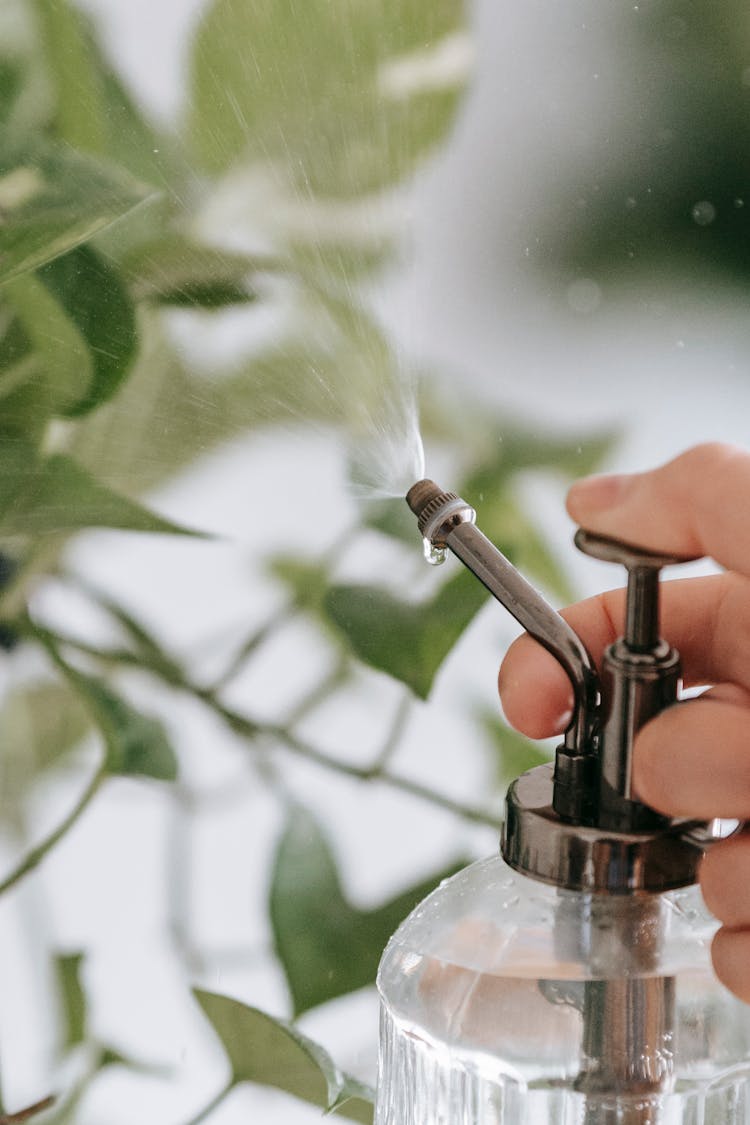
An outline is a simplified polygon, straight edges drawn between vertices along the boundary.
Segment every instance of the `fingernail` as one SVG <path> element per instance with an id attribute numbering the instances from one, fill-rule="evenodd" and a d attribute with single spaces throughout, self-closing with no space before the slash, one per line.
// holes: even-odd
<path id="1" fill-rule="evenodd" d="M 624 498 L 632 484 L 635 476 L 628 474 L 593 475 L 576 482 L 570 489 L 568 495 L 568 502 L 583 511 L 593 512 L 613 507 L 620 503 Z"/>

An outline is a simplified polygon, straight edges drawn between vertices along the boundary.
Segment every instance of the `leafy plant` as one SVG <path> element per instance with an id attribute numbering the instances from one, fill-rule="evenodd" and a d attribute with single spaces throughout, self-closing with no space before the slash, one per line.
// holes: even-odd
<path id="1" fill-rule="evenodd" d="M 198 798 L 180 778 L 180 752 L 166 722 L 135 704 L 128 672 L 158 687 L 162 698 L 185 697 L 222 725 L 246 751 L 246 770 L 277 796 L 288 813 L 271 874 L 269 922 L 294 1017 L 372 983 L 380 950 L 399 920 L 454 864 L 373 908 L 353 904 L 344 890 L 332 847 L 309 811 L 290 806 L 276 764 L 286 753 L 339 776 L 390 787 L 473 822 L 498 827 L 494 807 L 475 808 L 421 783 L 393 765 L 413 703 L 427 700 L 443 662 L 485 601 L 485 591 L 464 573 L 436 583 L 423 601 L 411 603 L 375 583 L 354 585 L 338 579 L 333 556 L 265 559 L 287 602 L 233 651 L 225 644 L 215 680 L 202 679 L 147 626 L 145 614 L 124 607 L 77 575 L 66 552 L 72 536 L 91 527 L 166 535 L 181 543 L 201 534 L 152 510 L 142 494 L 236 436 L 299 415 L 356 439 L 403 376 L 403 365 L 356 285 L 395 253 L 395 230 L 361 221 L 373 200 L 394 192 L 444 138 L 458 106 L 463 78 L 455 66 L 440 68 L 441 51 L 463 59 L 467 42 L 462 0 L 245 4 L 235 0 L 212 0 L 195 29 L 190 58 L 190 99 L 183 118 L 171 132 L 149 120 L 106 57 L 86 16 L 66 0 L 12 0 L 0 13 L 0 648 L 20 669 L 2 707 L 3 823 L 10 834 L 25 842 L 25 803 L 40 777 L 50 784 L 81 747 L 97 742 L 98 758 L 79 773 L 78 795 L 51 831 L 28 845 L 0 879 L 0 895 L 29 876 L 69 832 L 103 786 L 122 776 L 168 789 L 183 815 L 192 816 Z M 470 408 L 474 441 L 467 455 L 457 413 L 425 385 L 422 403 L 425 435 L 461 454 L 466 494 L 483 496 L 482 525 L 525 570 L 561 597 L 568 585 L 516 496 L 518 473 L 541 467 L 567 476 L 596 466 L 610 439 L 548 441 L 508 427 L 484 408 Z M 224 995 L 199 990 L 198 1006 L 224 1046 L 230 1078 L 192 1121 L 205 1120 L 240 1083 L 267 1084 L 344 1119 L 371 1122 L 373 1093 L 289 1022 Z M 96 1039 L 89 1026 L 85 955 L 77 949 L 56 956 L 64 1023 L 58 1051 L 68 1061 L 86 1051 L 81 1075 L 67 1089 L 7 1115 L 0 1099 L 0 1122 L 39 1116 L 58 1125 L 77 1120 L 86 1093 L 107 1066 L 141 1066 Z M 319 678 L 276 722 L 234 706 L 229 688 L 293 619 L 305 618 L 328 658 Z M 197 318 L 267 306 L 280 283 L 296 314 L 268 347 L 230 363 L 210 382 L 175 345 L 170 312 Z M 356 679 L 371 686 L 383 675 L 402 686 L 387 735 L 368 763 L 348 759 L 305 736 L 303 722 Z M 261 185 L 267 211 L 259 250 L 224 244 L 207 218 L 216 199 L 243 196 L 249 185 Z M 46 614 L 34 595 L 52 582 L 94 609 L 116 640 L 104 644 L 84 627 L 68 634 Z M 370 506 L 350 535 L 403 549 L 404 515 L 391 503 Z M 173 924 L 186 965 L 196 961 L 184 918 Z M 519 744 L 502 735 L 500 757 L 508 764 L 519 759 Z"/>

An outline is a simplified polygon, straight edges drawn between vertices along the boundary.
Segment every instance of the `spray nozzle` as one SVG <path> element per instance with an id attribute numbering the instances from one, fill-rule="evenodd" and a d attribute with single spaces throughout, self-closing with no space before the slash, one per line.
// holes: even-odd
<path id="1" fill-rule="evenodd" d="M 584 644 L 573 630 L 474 524 L 475 510 L 454 493 L 442 491 L 432 480 L 421 480 L 411 487 L 406 497 L 407 503 L 417 517 L 419 532 L 436 547 L 449 549 L 474 573 L 490 592 L 534 638 L 554 656 L 563 667 L 572 684 L 575 700 L 574 715 L 565 737 L 565 747 L 574 759 L 589 759 L 594 751 L 600 699 L 599 683 L 593 661 Z"/>

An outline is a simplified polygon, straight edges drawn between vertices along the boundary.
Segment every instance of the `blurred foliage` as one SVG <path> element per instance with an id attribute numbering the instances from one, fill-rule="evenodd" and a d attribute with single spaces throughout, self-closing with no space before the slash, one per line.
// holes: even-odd
<path id="1" fill-rule="evenodd" d="M 600 124 L 589 156 L 578 161 L 575 169 L 562 168 L 554 190 L 544 202 L 548 215 L 545 233 L 534 230 L 532 242 L 539 264 L 621 281 L 635 281 L 650 269 L 698 283 L 723 274 L 727 281 L 747 280 L 750 269 L 750 157 L 750 81 L 745 8 L 736 0 L 697 4 L 682 0 L 662 0 L 593 12 L 590 32 L 604 31 L 607 38 L 594 67 L 599 88 L 593 120 Z M 608 61 L 605 53 L 616 51 L 616 58 Z"/>
<path id="2" fill-rule="evenodd" d="M 368 1125 L 372 1123 L 372 1091 L 338 1069 L 324 1050 L 288 1024 L 231 998 L 203 991 L 195 991 L 196 998 L 225 1048 L 231 1070 L 227 1093 L 236 1085 L 245 1082 L 253 1082 L 276 1087 L 321 1108 L 328 1114 L 333 1114 Z"/>
<path id="3" fill-rule="evenodd" d="M 455 873 L 464 864 L 454 864 L 374 909 L 362 910 L 352 906 L 343 893 L 334 855 L 320 827 L 306 810 L 292 807 L 275 856 L 270 895 L 270 912 L 276 949 L 286 976 L 296 1016 L 322 1003 L 371 984 L 386 943 L 404 917 L 443 879 Z"/>
<path id="4" fill-rule="evenodd" d="M 453 36 L 465 36 L 462 0 L 425 2 L 364 4 L 351 0 L 310 0 L 303 7 L 291 0 L 249 6 L 241 0 L 221 0 L 211 5 L 198 30 L 192 59 L 194 95 L 189 132 L 196 157 L 209 171 L 218 172 L 242 159 L 257 156 L 294 190 L 314 196 L 357 197 L 394 185 L 411 171 L 423 153 L 443 137 L 454 111 L 461 84 L 449 70 L 443 82 L 430 81 L 429 59 Z M 427 66 L 428 79 L 398 80 L 406 61 L 416 58 Z"/>
<path id="5" fill-rule="evenodd" d="M 389 217 L 396 192 L 445 137 L 457 110 L 472 52 L 462 0 L 210 1 L 199 18 L 190 49 L 190 86 L 182 118 L 170 129 L 151 120 L 103 52 L 93 23 L 68 0 L 7 0 L 0 8 L 0 646 L 4 660 L 32 651 L 41 669 L 26 680 L 25 663 L 0 709 L 3 825 L 19 843 L 20 860 L 0 879 L 3 894 L 40 865 L 112 777 L 162 784 L 178 802 L 186 797 L 168 724 L 133 704 L 124 671 L 152 680 L 167 703 L 173 691 L 187 694 L 254 750 L 258 741 L 353 778 L 390 785 L 470 820 L 498 826 L 493 809 L 473 809 L 400 775 L 389 765 L 403 732 L 405 709 L 400 703 L 380 753 L 367 766 L 347 762 L 300 738 L 299 720 L 349 684 L 352 668 L 375 669 L 402 684 L 405 700 L 427 698 L 440 668 L 485 601 L 486 591 L 466 573 L 450 575 L 419 602 L 409 603 L 378 585 L 347 585 L 336 579 L 331 558 L 270 557 L 268 564 L 288 603 L 225 659 L 225 670 L 213 686 L 195 680 L 138 615 L 66 571 L 64 549 L 74 533 L 96 527 L 174 535 L 195 534 L 152 512 L 142 495 L 240 434 L 292 419 L 338 431 L 352 446 L 352 476 L 373 433 L 381 441 L 413 378 L 370 309 L 361 286 L 398 253 L 397 228 Z M 278 846 L 271 878 L 269 921 L 295 1015 L 372 983 L 380 950 L 400 919 L 452 866 L 368 910 L 351 904 L 344 893 L 332 848 L 308 811 L 293 808 Z M 609 434 L 571 441 L 530 434 L 485 407 L 445 398 L 426 380 L 420 393 L 424 435 L 460 457 L 462 491 L 477 502 L 483 527 L 513 561 L 560 599 L 571 596 L 567 581 L 517 496 L 519 474 L 538 469 L 566 478 L 593 469 L 609 449 Z M 241 1082 L 274 1086 L 333 1115 L 370 1123 L 373 1095 L 291 1025 L 230 998 L 200 991 L 197 1002 L 226 1050 L 229 1082 L 194 1120 L 203 1120 Z M 287 719 L 274 725 L 230 709 L 222 690 L 294 614 L 305 614 L 335 656 L 307 697 L 290 703 Z M 76 950 L 56 957 L 61 1006 L 60 1056 L 87 1062 L 44 1121 L 74 1125 L 87 1091 L 105 1066 L 134 1064 L 90 1035 L 83 956 Z M 207 376 L 174 343 L 174 309 L 196 329 L 226 311 L 285 313 L 274 341 Z M 50 576 L 90 602 L 118 639 L 110 645 L 62 633 L 35 616 L 29 597 Z M 28 846 L 25 810 L 34 782 L 72 771 L 80 780 L 78 799 L 47 836 Z M 393 547 L 416 549 L 413 523 L 401 502 L 370 506 L 349 537 L 380 535 Z M 497 729 L 499 770 L 505 776 L 535 757 L 516 735 Z M 268 766 L 257 777 L 273 789 L 275 772 Z M 98 765 L 79 751 L 99 746 Z M 47 1113 L 48 1099 L 22 1113 Z M 240 217 L 227 235 L 226 210 Z"/>
<path id="6" fill-rule="evenodd" d="M 480 709 L 477 717 L 480 727 L 487 735 L 495 753 L 494 757 L 498 789 L 504 791 L 512 781 L 526 771 L 549 761 L 552 754 L 546 752 L 544 747 L 529 740 L 501 722 L 497 714 Z"/>

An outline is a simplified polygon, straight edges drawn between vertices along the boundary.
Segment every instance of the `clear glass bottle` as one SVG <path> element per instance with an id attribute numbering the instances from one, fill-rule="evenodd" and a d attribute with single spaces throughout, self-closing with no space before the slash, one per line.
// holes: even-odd
<path id="1" fill-rule="evenodd" d="M 498 856 L 474 864 L 438 887 L 403 923 L 385 950 L 377 980 L 381 998 L 381 1054 L 375 1125 L 737 1125 L 750 1123 L 750 1009 L 719 984 L 710 969 L 710 941 L 717 924 L 706 911 L 696 886 L 654 895 L 591 894 L 558 888 L 518 874 Z"/>

